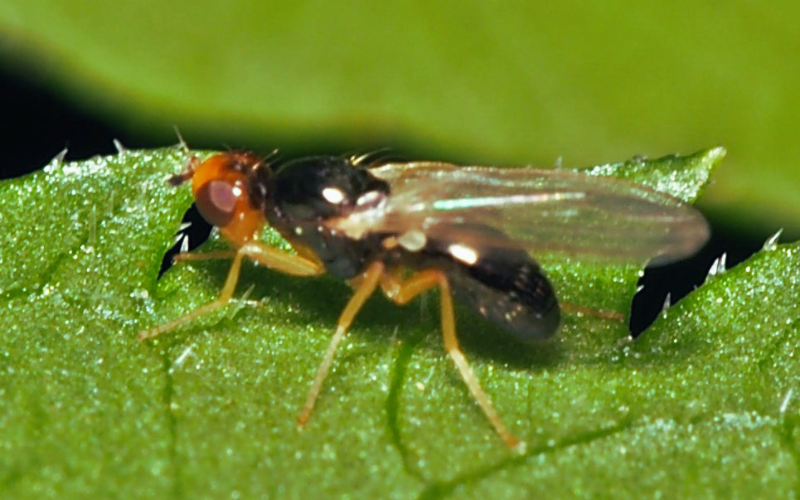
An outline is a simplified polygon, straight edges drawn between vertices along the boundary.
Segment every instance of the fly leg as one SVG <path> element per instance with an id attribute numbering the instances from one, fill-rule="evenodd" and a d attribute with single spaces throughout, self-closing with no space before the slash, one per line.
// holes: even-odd
<path id="1" fill-rule="evenodd" d="M 297 420 L 299 426 L 305 426 L 309 419 L 325 378 L 332 364 L 337 348 L 355 317 L 366 301 L 374 292 L 384 271 L 384 265 L 380 262 L 375 262 L 369 266 L 365 272 L 356 279 L 356 289 L 339 318 L 335 332 L 324 355 L 313 382 L 305 403 Z"/>
<path id="2" fill-rule="evenodd" d="M 444 345 L 446 351 L 455 364 L 461 376 L 476 402 L 498 434 L 511 449 L 521 450 L 520 443 L 507 429 L 482 388 L 459 346 L 456 335 L 453 303 L 448 280 L 442 272 L 434 269 L 429 269 L 417 273 L 404 280 L 400 277 L 399 271 L 385 274 L 381 281 L 381 287 L 386 296 L 393 301 L 401 305 L 405 304 L 418 295 L 425 291 L 437 286 L 440 290 L 441 306 L 441 317 Z"/>
<path id="3" fill-rule="evenodd" d="M 286 253 L 259 242 L 248 242 L 240 247 L 235 253 L 231 267 L 221 292 L 217 299 L 198 308 L 186 314 L 151 329 L 142 331 L 138 335 L 138 340 L 143 341 L 171 331 L 183 324 L 202 316 L 227 304 L 232 296 L 239 278 L 243 258 L 247 257 L 270 268 L 287 274 L 299 276 L 312 276 L 321 274 L 324 270 L 321 264 L 303 257 Z M 222 256 L 222 252 L 212 252 L 198 255 L 212 255 L 207 258 L 216 258 Z"/>

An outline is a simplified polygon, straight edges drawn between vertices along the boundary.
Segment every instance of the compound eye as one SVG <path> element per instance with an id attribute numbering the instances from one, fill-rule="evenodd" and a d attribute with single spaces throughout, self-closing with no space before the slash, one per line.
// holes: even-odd
<path id="1" fill-rule="evenodd" d="M 218 227 L 224 227 L 228 225 L 236 214 L 237 210 L 237 203 L 244 192 L 240 187 L 225 180 L 216 179 L 212 179 L 201 186 L 195 193 L 195 197 L 198 209 L 204 218 L 211 224 Z"/>

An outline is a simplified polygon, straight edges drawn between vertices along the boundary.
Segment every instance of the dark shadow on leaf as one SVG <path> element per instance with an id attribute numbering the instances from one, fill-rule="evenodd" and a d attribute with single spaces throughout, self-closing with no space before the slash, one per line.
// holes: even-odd
<path id="1" fill-rule="evenodd" d="M 315 321 L 329 323 L 331 334 L 351 292 L 348 286 L 329 277 L 309 278 L 299 278 L 285 275 L 251 264 L 245 264 L 234 298 L 240 298 L 246 289 L 253 287 L 248 296 L 253 301 L 271 297 L 288 297 L 298 310 L 297 324 L 306 325 L 312 315 Z M 555 366 L 564 357 L 562 345 L 546 341 L 532 344 L 521 343 L 500 328 L 466 308 L 457 306 L 456 315 L 458 337 L 468 358 L 497 361 L 518 369 Z M 423 330 L 438 339 L 442 336 L 438 306 L 438 299 L 431 301 L 430 307 L 421 307 L 418 299 L 405 306 L 397 306 L 377 292 L 366 304 L 354 322 L 348 335 L 374 338 L 379 334 L 388 338 L 396 332 L 399 339 L 408 338 L 407 332 Z M 220 290 L 227 276 L 229 261 L 188 262 L 180 265 L 192 266 L 200 272 L 207 273 Z M 198 330 L 197 326 L 187 325 L 170 335 L 176 341 L 168 341 L 168 345 L 175 345 L 183 342 L 186 336 Z M 202 328 L 213 328 L 212 324 L 205 323 Z M 228 321 L 224 316 L 218 321 Z M 439 341 L 431 345 L 442 345 Z"/>

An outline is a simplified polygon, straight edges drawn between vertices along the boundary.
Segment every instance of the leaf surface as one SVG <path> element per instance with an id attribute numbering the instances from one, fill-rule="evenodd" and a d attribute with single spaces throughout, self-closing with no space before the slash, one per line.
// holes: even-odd
<path id="1" fill-rule="evenodd" d="M 796 244 L 770 247 L 728 272 L 715 277 L 667 312 L 636 341 L 629 341 L 625 322 L 571 313 L 554 342 L 521 347 L 465 309 L 457 312 L 460 338 L 479 379 L 511 430 L 529 444 L 525 456 L 512 456 L 488 425 L 441 348 L 436 300 L 426 296 L 401 309 L 378 297 L 369 300 L 339 352 L 309 426 L 301 432 L 293 424 L 337 318 L 348 297 L 347 286 L 330 279 L 296 279 L 248 264 L 234 303 L 152 343 L 138 344 L 135 334 L 214 299 L 225 278 L 228 262 L 206 261 L 179 264 L 157 281 L 160 262 L 191 199 L 187 189 L 169 189 L 165 181 L 185 160 L 179 150 L 156 150 L 49 166 L 45 171 L 0 184 L 0 260 L 0 319 L 7 330 L 0 345 L 0 489 L 7 497 L 247 498 L 425 498 L 636 497 L 791 497 L 798 489 L 798 308 L 800 248 Z M 543 263 L 563 300 L 585 307 L 627 312 L 640 270 L 630 267 L 596 266 L 554 257 Z M 630 161 L 589 171 L 662 187 L 665 176 L 673 180 L 665 189 L 687 200 L 695 200 L 724 151 L 714 149 L 689 156 Z"/>

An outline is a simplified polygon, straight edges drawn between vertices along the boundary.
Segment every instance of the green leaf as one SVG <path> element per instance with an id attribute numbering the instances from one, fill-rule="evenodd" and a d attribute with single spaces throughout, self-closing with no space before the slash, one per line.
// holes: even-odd
<path id="1" fill-rule="evenodd" d="M 800 248 L 795 244 L 766 249 L 748 261 L 714 278 L 666 313 L 639 340 L 628 341 L 625 323 L 589 315 L 569 315 L 556 341 L 524 348 L 502 337 L 496 328 L 459 309 L 459 334 L 476 373 L 511 430 L 529 444 L 525 456 L 511 455 L 484 419 L 442 349 L 435 301 L 427 297 L 401 309 L 376 296 L 359 316 L 338 354 L 309 426 L 301 432 L 293 424 L 348 291 L 344 285 L 331 279 L 296 279 L 248 265 L 235 303 L 153 342 L 138 344 L 136 333 L 195 308 L 217 296 L 229 263 L 206 261 L 177 265 L 157 281 L 160 262 L 191 199 L 187 189 L 170 189 L 164 180 L 184 162 L 180 150 L 138 151 L 62 165 L 56 161 L 43 172 L 0 184 L 0 319 L 5 328 L 0 354 L 0 489 L 6 497 L 247 498 L 396 498 L 653 497 L 788 497 L 798 492 L 800 397 L 797 363 Z M 639 269 L 590 266 L 564 261 L 547 268 L 562 297 L 578 304 L 627 311 Z M 716 149 L 685 157 L 634 161 L 593 172 L 627 176 L 644 183 L 658 183 L 667 163 L 675 174 L 674 193 L 694 200 L 723 151 Z"/>

